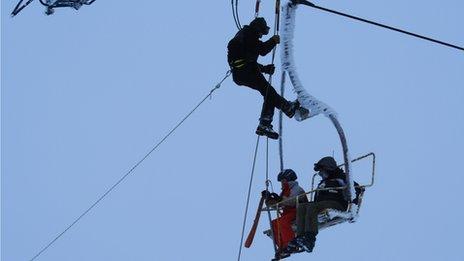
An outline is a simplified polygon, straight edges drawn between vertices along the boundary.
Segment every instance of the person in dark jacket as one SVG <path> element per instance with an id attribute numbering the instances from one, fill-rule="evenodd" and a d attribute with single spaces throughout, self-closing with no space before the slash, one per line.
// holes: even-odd
<path id="1" fill-rule="evenodd" d="M 318 214 L 327 209 L 333 209 L 342 211 L 346 211 L 349 203 L 349 199 L 345 189 L 334 189 L 346 186 L 346 176 L 342 169 L 338 167 L 334 157 L 324 157 L 314 165 L 314 169 L 322 179 L 317 188 L 318 189 L 312 202 L 304 204 L 299 204 L 297 211 L 297 237 L 289 243 L 289 246 L 295 247 L 300 246 L 307 252 L 312 252 L 315 245 L 316 237 L 318 233 Z"/>
<path id="2" fill-rule="evenodd" d="M 299 105 L 298 101 L 290 102 L 278 94 L 268 81 L 264 78 L 263 73 L 271 75 L 275 72 L 274 64 L 262 65 L 257 62 L 259 55 L 264 56 L 271 52 L 276 45 L 280 43 L 280 37 L 277 35 L 272 36 L 269 40 L 263 42 L 259 39 L 270 32 L 264 17 L 257 17 L 248 25 L 243 27 L 228 44 L 228 62 L 231 68 L 234 82 L 238 85 L 244 85 L 260 92 L 264 99 L 260 118 L 260 122 L 256 131 L 256 134 L 278 140 L 279 134 L 272 129 L 272 122 L 275 108 L 282 110 L 288 117 L 292 118 Z"/>

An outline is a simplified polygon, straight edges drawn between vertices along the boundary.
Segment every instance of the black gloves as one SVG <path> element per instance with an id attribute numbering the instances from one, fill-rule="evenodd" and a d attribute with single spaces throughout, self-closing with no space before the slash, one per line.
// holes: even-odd
<path id="1" fill-rule="evenodd" d="M 270 198 L 271 194 L 269 191 L 265 190 L 264 189 L 261 193 L 262 197 L 266 198 Z"/>
<path id="2" fill-rule="evenodd" d="M 280 201 L 281 200 L 279 195 L 275 193 L 270 193 L 269 191 L 265 190 L 264 189 L 261 193 L 262 197 L 266 198 L 267 199 L 271 199 Z"/>
<path id="3" fill-rule="evenodd" d="M 281 198 L 278 194 L 274 193 L 271 193 L 270 197 L 273 199 L 277 200 L 278 201 L 282 200 L 281 199 Z"/>
<path id="4" fill-rule="evenodd" d="M 279 44 L 280 42 L 280 36 L 279 35 L 275 35 L 270 38 L 271 39 L 276 43 L 274 44 Z"/>
<path id="5" fill-rule="evenodd" d="M 275 72 L 275 66 L 272 64 L 268 64 L 270 65 L 262 66 L 261 68 L 261 72 L 264 73 L 271 75 Z"/>

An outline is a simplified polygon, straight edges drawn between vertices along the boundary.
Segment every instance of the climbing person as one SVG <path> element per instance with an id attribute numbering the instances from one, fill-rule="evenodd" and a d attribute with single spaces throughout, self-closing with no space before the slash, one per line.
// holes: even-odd
<path id="1" fill-rule="evenodd" d="M 281 184 L 282 191 L 279 196 L 275 193 L 270 193 L 266 190 L 262 191 L 262 196 L 267 199 L 266 201 L 266 205 L 270 206 L 281 202 L 282 212 L 281 216 L 276 219 L 272 220 L 272 229 L 275 241 L 279 250 L 276 257 L 282 258 L 288 256 L 297 250 L 297 248 L 289 248 L 288 243 L 296 237 L 292 227 L 296 219 L 296 198 L 298 195 L 298 203 L 307 203 L 308 201 L 304 189 L 299 186 L 296 173 L 291 169 L 285 169 L 278 174 L 277 179 Z"/>
<path id="2" fill-rule="evenodd" d="M 290 102 L 278 94 L 269 82 L 264 78 L 263 73 L 271 75 L 275 72 L 275 67 L 273 64 L 265 65 L 260 65 L 257 61 L 259 55 L 264 56 L 271 52 L 276 45 L 280 43 L 280 37 L 276 34 L 263 43 L 260 39 L 269 33 L 269 28 L 264 18 L 258 17 L 242 28 L 228 43 L 228 62 L 231 68 L 233 79 L 237 85 L 244 85 L 260 92 L 264 99 L 259 124 L 256 130 L 256 134 L 278 140 L 279 134 L 273 130 L 272 122 L 274 113 L 274 108 L 277 108 L 284 112 L 288 117 L 292 118 L 299 107 L 298 101 Z"/>
<path id="3" fill-rule="evenodd" d="M 307 252 L 312 252 L 315 245 L 316 237 L 318 233 L 318 214 L 327 209 L 333 209 L 341 211 L 346 211 L 349 203 L 349 198 L 344 188 L 339 189 L 346 186 L 346 174 L 338 167 L 334 157 L 324 157 L 315 164 L 314 165 L 314 169 L 322 179 L 318 185 L 317 190 L 315 194 L 314 201 L 307 203 L 299 204 L 297 210 L 297 237 L 288 244 L 291 247 L 301 247 Z"/>

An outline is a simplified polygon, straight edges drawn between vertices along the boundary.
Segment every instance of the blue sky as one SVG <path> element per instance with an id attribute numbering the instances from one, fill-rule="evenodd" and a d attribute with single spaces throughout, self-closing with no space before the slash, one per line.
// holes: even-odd
<path id="1" fill-rule="evenodd" d="M 2 1 L 1 79 L 2 95 L 2 228 L 2 260 L 28 260 L 78 216 L 147 152 L 221 79 L 227 70 L 226 45 L 235 32 L 229 1 L 98 1 L 79 10 L 59 10 L 52 16 L 45 16 L 39 2 L 34 2 L 13 20 L 8 16 L 15 3 Z M 464 125 L 464 56 L 462 52 L 302 7 L 298 11 L 295 45 L 295 58 L 301 79 L 310 93 L 327 103 L 337 111 L 348 138 L 352 157 L 374 151 L 378 158 L 376 186 L 367 191 L 359 222 L 331 228 L 320 233 L 314 253 L 294 256 L 291 260 L 321 259 L 378 260 L 464 260 L 460 242 L 464 234 L 461 185 L 464 181 L 461 171 Z M 41 256 L 40 260 L 235 260 L 237 254 L 242 219 L 255 139 L 254 133 L 262 100 L 257 92 L 235 85 L 229 78 L 218 91 L 164 144 L 109 196 Z M 464 46 L 462 1 L 393 1 L 324 2 L 320 5 L 379 21 Z M 339 161 L 341 156 L 337 134 L 326 118 L 319 116 L 303 122 L 285 120 L 285 165 L 295 170 L 303 187 L 309 189 L 312 164 L 320 158 L 333 153 Z M 269 240 L 258 231 L 253 248 L 244 250 L 242 260 L 266 260 L 272 256 L 272 246 Z M 259 193 L 264 187 L 264 146 L 260 146 L 250 213 L 254 212 Z M 279 168 L 277 142 L 270 142 L 270 172 L 274 181 Z M 253 17 L 254 1 L 241 0 L 240 18 L 244 24 Z M 262 15 L 272 22 L 273 2 L 262 1 Z M 368 180 L 367 166 L 355 168 L 355 180 Z M 263 216 L 259 231 L 269 227 Z M 296 98 L 287 85 L 287 98 Z M 271 57 L 264 57 L 261 62 L 268 63 Z"/>

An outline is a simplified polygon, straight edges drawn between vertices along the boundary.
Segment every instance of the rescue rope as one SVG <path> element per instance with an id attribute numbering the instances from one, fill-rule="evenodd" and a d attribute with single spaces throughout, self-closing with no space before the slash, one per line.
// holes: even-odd
<path id="1" fill-rule="evenodd" d="M 175 130 L 176 130 L 204 103 L 207 99 L 211 97 L 212 93 L 221 87 L 222 83 L 231 75 L 231 71 L 229 70 L 224 77 L 196 106 L 170 131 L 140 160 L 127 172 L 115 183 L 101 196 L 76 219 L 51 241 L 44 247 L 33 257 L 29 260 L 32 261 L 38 257 L 51 246 L 70 229 L 75 225 L 87 214 L 95 207 L 111 192 L 120 184 L 146 159 L 169 137 L 173 134 Z"/>
<path id="2" fill-rule="evenodd" d="M 256 144 L 253 157 L 252 169 L 251 170 L 250 179 L 248 188 L 248 192 L 246 202 L 246 204 L 244 216 L 242 227 L 240 244 L 239 246 L 238 259 L 236 260 L 240 261 L 241 259 L 241 255 L 245 230 L 249 205 L 253 180 L 256 163 L 257 153 L 258 152 L 260 136 L 257 136 Z"/>
<path id="3" fill-rule="evenodd" d="M 250 198 L 251 196 L 251 190 L 254 173 L 256 162 L 257 153 L 259 145 L 260 136 L 258 135 L 255 149 L 254 154 L 252 168 L 249 185 L 244 216 L 242 227 L 241 238 L 239 247 L 238 256 L 237 260 L 240 261 L 241 259 L 242 248 L 244 235 L 248 212 Z M 269 139 L 267 136 L 266 143 L 266 178 L 265 182 L 266 188 L 266 192 L 269 192 L 269 187 L 270 185 L 273 191 L 272 183 L 269 178 Z M 276 0 L 276 13 L 274 25 L 274 35 L 278 34 L 279 30 L 280 8 L 280 0 Z M 275 251 L 277 254 L 277 246 L 275 242 L 274 235 L 272 231 L 272 222 L 271 215 L 269 207 L 266 207 L 271 228 L 271 232 Z M 256 18 L 259 14 L 260 0 L 257 0 L 255 8 L 255 16 Z M 272 60 L 271 64 L 274 64 L 276 49 L 276 47 L 274 47 L 272 55 Z M 269 88 L 268 86 L 264 99 L 264 103 L 266 102 L 268 97 Z M 269 84 L 272 85 L 272 73 L 269 77 Z"/>
<path id="4" fill-rule="evenodd" d="M 267 138 L 266 143 L 266 179 L 265 183 L 266 189 L 266 196 L 270 195 L 269 194 L 269 185 L 272 184 L 270 179 L 269 178 L 269 138 Z M 275 237 L 276 233 L 273 229 L 271 212 L 269 207 L 267 203 L 266 205 L 266 210 L 270 226 L 270 228 L 274 250 L 276 255 L 278 251 L 278 246 Z M 266 200 L 267 202 L 267 197 Z"/>
<path id="5" fill-rule="evenodd" d="M 272 184 L 269 178 L 269 139 L 267 136 L 266 143 L 266 179 L 265 181 L 266 195 L 269 195 L 269 184 Z M 275 231 L 273 231 L 272 220 L 271 212 L 269 207 L 266 203 L 266 210 L 268 217 L 270 228 L 275 255 L 276 256 L 278 252 L 278 247 L 275 236 Z M 275 8 L 274 31 L 274 35 L 279 35 L 280 13 L 280 0 L 276 0 L 275 4 Z M 273 78 L 271 73 L 269 76 L 269 86 L 267 90 L 266 89 L 265 103 L 268 97 L 269 88 L 272 88 L 272 80 Z M 271 64 L 274 64 L 276 53 L 277 46 L 273 47 L 272 55 Z M 280 133 L 279 136 L 280 138 Z"/>

